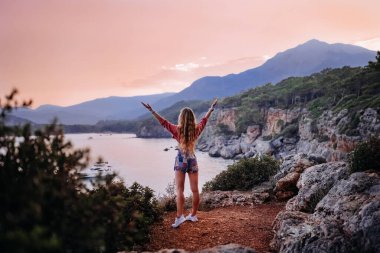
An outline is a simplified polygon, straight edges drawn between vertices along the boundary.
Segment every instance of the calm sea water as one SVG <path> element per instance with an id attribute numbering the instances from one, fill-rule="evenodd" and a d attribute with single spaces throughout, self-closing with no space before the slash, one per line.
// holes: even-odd
<path id="1" fill-rule="evenodd" d="M 175 149 L 177 142 L 173 139 L 146 139 L 136 138 L 134 134 L 65 134 L 66 138 L 73 143 L 75 148 L 90 147 L 91 163 L 95 163 L 98 157 L 100 156 L 111 165 L 113 170 L 117 172 L 124 179 L 126 184 L 129 185 L 136 181 L 144 186 L 148 186 L 154 190 L 156 194 L 164 193 L 168 184 L 173 182 L 174 178 L 174 173 L 173 169 L 174 163 L 174 159 L 177 153 Z M 226 169 L 228 165 L 233 163 L 233 161 L 220 158 L 215 158 L 209 157 L 207 153 L 196 151 L 199 168 L 199 188 L 201 189 L 203 184 L 214 177 L 220 172 Z M 188 196 L 191 192 L 189 186 L 188 178 L 186 176 L 185 189 L 185 195 Z M 170 149 L 164 152 L 165 147 Z"/>

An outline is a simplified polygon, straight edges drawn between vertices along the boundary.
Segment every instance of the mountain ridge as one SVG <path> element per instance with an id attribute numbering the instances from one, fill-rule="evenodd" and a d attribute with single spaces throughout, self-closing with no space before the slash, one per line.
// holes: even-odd
<path id="1" fill-rule="evenodd" d="M 312 39 L 306 42 L 278 53 L 263 64 L 257 67 L 246 70 L 239 73 L 235 73 L 222 76 L 208 76 L 202 77 L 196 80 L 190 85 L 178 93 L 166 93 L 162 97 L 158 94 L 131 97 L 131 100 L 136 102 L 127 104 L 120 102 L 124 97 L 111 96 L 107 98 L 100 98 L 65 107 L 61 107 L 52 105 L 45 105 L 38 107 L 41 109 L 35 111 L 33 116 L 31 111 L 16 113 L 16 116 L 24 118 L 40 123 L 48 123 L 48 119 L 53 117 L 43 112 L 50 111 L 50 114 L 59 115 L 62 123 L 67 124 L 94 124 L 99 120 L 121 120 L 136 119 L 145 113 L 145 109 L 141 107 L 138 100 L 143 100 L 153 105 L 155 109 L 162 110 L 182 100 L 208 100 L 217 97 L 221 98 L 234 95 L 248 89 L 269 83 L 276 83 L 291 76 L 300 77 L 316 73 L 326 68 L 334 68 L 346 66 L 356 67 L 366 65 L 368 61 L 375 58 L 376 52 L 354 45 L 339 43 L 330 44 L 316 39 Z M 101 110 L 94 110 L 95 105 L 102 107 L 107 107 L 115 113 L 105 113 Z M 148 96 L 158 96 L 156 100 Z M 112 103 L 108 103 L 110 98 L 113 99 Z"/>

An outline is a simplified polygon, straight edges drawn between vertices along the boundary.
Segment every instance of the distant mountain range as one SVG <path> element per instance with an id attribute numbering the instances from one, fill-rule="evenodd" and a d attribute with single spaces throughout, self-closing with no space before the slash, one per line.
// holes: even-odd
<path id="1" fill-rule="evenodd" d="M 31 120 L 37 123 L 48 123 L 55 116 L 59 117 L 60 122 L 66 124 L 95 124 L 98 120 L 111 119 L 132 119 L 140 116 L 145 113 L 145 109 L 141 107 L 139 101 L 143 100 L 154 105 L 158 109 L 163 109 L 181 100 L 207 100 L 216 97 L 221 97 L 230 96 L 251 88 L 268 83 L 276 83 L 288 77 L 295 76 L 306 76 L 322 70 L 326 68 L 335 68 L 345 66 L 349 66 L 354 67 L 367 65 L 369 60 L 374 60 L 376 52 L 357 46 L 339 43 L 331 44 L 313 39 L 295 47 L 279 53 L 260 66 L 237 74 L 231 74 L 224 76 L 209 76 L 203 77 L 195 81 L 188 87 L 177 93 L 168 93 L 148 96 L 128 97 L 113 97 L 97 99 L 71 106 L 63 107 L 48 105 L 41 106 L 34 110 L 25 109 L 17 111 L 14 115 L 23 118 Z"/>
<path id="2" fill-rule="evenodd" d="M 43 124 L 47 123 L 51 123 L 54 117 L 58 117 L 60 123 L 69 125 L 74 124 L 94 124 L 101 120 L 132 119 L 137 117 L 146 112 L 146 110 L 142 111 L 140 101 L 145 101 L 152 104 L 163 98 L 173 95 L 173 93 L 164 93 L 158 94 L 144 96 L 122 97 L 118 97 L 114 96 L 87 101 L 79 104 L 64 107 L 52 105 L 42 105 L 35 109 L 29 109 L 21 108 L 13 112 L 12 115 L 21 118 L 27 119 L 35 123 Z"/>

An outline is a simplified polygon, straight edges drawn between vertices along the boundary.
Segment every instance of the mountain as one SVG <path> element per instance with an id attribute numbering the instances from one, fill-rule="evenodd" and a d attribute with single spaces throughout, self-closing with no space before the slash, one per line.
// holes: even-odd
<path id="1" fill-rule="evenodd" d="M 112 96 L 105 98 L 101 98 L 66 107 L 51 105 L 43 105 L 35 109 L 29 109 L 21 108 L 13 112 L 12 115 L 18 117 L 30 120 L 36 123 L 44 124 L 52 121 L 54 117 L 58 117 L 61 124 L 94 124 L 101 120 L 110 120 L 123 119 L 123 120 L 135 118 L 146 112 L 146 110 L 141 106 L 140 101 L 145 101 L 148 103 L 154 103 L 161 99 L 162 99 L 173 94 L 174 93 L 163 93 L 161 94 L 143 96 L 123 97 Z"/>
<path id="2" fill-rule="evenodd" d="M 12 115 L 6 115 L 5 120 L 5 124 L 9 126 L 21 125 L 28 124 L 33 124 L 35 123 L 29 120 Z"/>
<path id="3" fill-rule="evenodd" d="M 156 108 L 164 108 L 180 100 L 205 99 L 210 99 L 216 97 L 224 97 L 236 94 L 244 90 L 268 83 L 276 83 L 290 76 L 299 77 L 306 76 L 320 71 L 326 68 L 336 68 L 346 66 L 354 67 L 367 65 L 368 61 L 375 59 L 376 52 L 357 46 L 339 43 L 331 44 L 314 39 L 305 43 L 277 54 L 260 66 L 237 74 L 231 74 L 224 76 L 209 76 L 203 77 L 195 81 L 188 87 L 178 93 L 163 99 L 154 104 Z"/>
<path id="4" fill-rule="evenodd" d="M 207 100 L 215 97 L 219 98 L 234 95 L 248 89 L 268 83 L 276 83 L 291 76 L 298 77 L 306 76 L 320 71 L 327 68 L 336 68 L 346 66 L 354 67 L 367 65 L 368 61 L 375 59 L 376 52 L 357 46 L 339 43 L 331 44 L 313 39 L 295 47 L 279 53 L 259 67 L 253 68 L 237 74 L 231 74 L 224 76 L 209 76 L 203 77 L 195 81 L 188 87 L 177 93 L 168 93 L 145 96 L 127 97 L 110 97 L 97 99 L 70 106 L 65 107 L 50 105 L 44 105 L 34 110 L 26 109 L 20 109 L 13 115 L 31 120 L 37 123 L 50 123 L 54 116 L 59 117 L 60 123 L 67 124 L 94 124 L 100 120 L 122 120 L 135 119 L 147 112 L 139 103 L 142 100 L 153 105 L 155 109 L 161 110 L 183 100 Z"/>

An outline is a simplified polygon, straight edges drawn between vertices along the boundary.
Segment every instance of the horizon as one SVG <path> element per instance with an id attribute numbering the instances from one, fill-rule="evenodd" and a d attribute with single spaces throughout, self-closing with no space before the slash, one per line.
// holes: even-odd
<path id="1" fill-rule="evenodd" d="M 314 39 L 332 44 L 339 43 L 356 45 L 375 51 L 380 49 L 380 33 L 376 26 L 380 21 L 375 11 L 380 7 L 379 2 L 369 0 L 364 3 L 321 1 L 317 3 L 305 3 L 301 1 L 282 3 L 271 1 L 261 4 L 243 0 L 233 4 L 222 0 L 216 14 L 212 0 L 194 4 L 189 1 L 176 2 L 158 1 L 153 3 L 146 1 L 68 1 L 62 2 L 37 0 L 35 1 L 0 1 L 0 50 L 3 56 L 0 60 L 0 91 L 7 95 L 13 86 L 20 91 L 21 97 L 33 99 L 32 109 L 47 104 L 61 106 L 68 106 L 96 99 L 115 96 L 120 97 L 129 97 L 181 91 L 202 76 L 222 76 L 257 67 L 276 54 Z M 307 22 L 299 24 L 303 17 Z M 287 25 L 283 26 L 283 20 L 287 20 Z"/>

